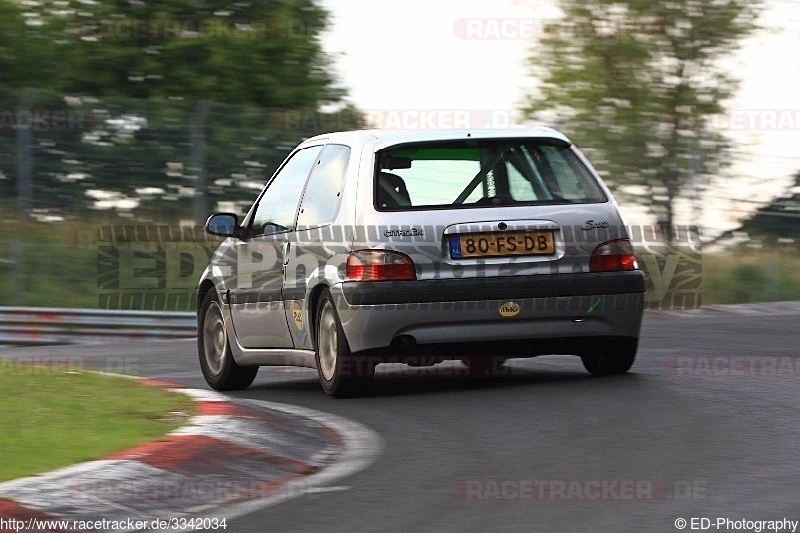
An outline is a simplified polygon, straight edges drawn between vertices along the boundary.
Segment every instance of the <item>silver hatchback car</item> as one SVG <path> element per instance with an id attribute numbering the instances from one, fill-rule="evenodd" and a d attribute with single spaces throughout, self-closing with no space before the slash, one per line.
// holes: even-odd
<path id="1" fill-rule="evenodd" d="M 198 349 L 202 371 L 209 384 L 218 391 L 248 388 L 261 365 L 316 367 L 323 390 L 334 396 L 355 396 L 371 380 L 376 364 L 392 361 L 427 367 L 453 358 L 467 363 L 471 377 L 502 373 L 505 359 L 550 354 L 578 354 L 589 373 L 601 375 L 627 372 L 635 360 L 644 303 L 644 281 L 616 203 L 590 164 L 565 136 L 549 127 L 500 131 L 356 131 L 319 135 L 300 144 L 277 170 L 243 219 L 228 212 L 210 216 L 205 229 L 225 238 L 200 280 L 198 295 Z"/>

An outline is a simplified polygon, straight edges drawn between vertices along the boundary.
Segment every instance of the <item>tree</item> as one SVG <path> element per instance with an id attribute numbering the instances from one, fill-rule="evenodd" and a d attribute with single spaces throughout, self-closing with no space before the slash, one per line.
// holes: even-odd
<path id="1" fill-rule="evenodd" d="M 0 82 L 9 87 L 31 86 L 70 94 L 110 97 L 204 99 L 277 108 L 293 108 L 339 101 L 346 92 L 337 87 L 319 38 L 327 26 L 327 12 L 314 0 L 266 0 L 259 2 L 236 2 L 229 0 L 160 0 L 144 2 L 83 2 L 71 0 L 56 8 L 47 2 L 25 7 L 25 25 L 18 4 L 0 0 L 0 15 L 9 31 L 0 35 L 0 66 L 8 66 L 20 76 L 10 84 L 0 76 Z M 13 50 L 25 51 L 31 43 L 48 43 L 47 61 L 38 62 L 32 69 L 30 50 L 17 55 L 14 62 L 6 64 L 2 55 L 5 40 L 13 43 Z"/>
<path id="2" fill-rule="evenodd" d="M 523 110 L 527 117 L 553 119 L 580 146 L 584 148 L 611 186 L 625 195 L 636 197 L 656 215 L 667 239 L 672 242 L 675 204 L 692 178 L 717 174 L 727 164 L 721 155 L 728 142 L 725 137 L 707 127 L 711 117 L 723 111 L 723 103 L 735 90 L 736 82 L 725 70 L 722 61 L 754 27 L 758 5 L 750 0 L 677 0 L 670 2 L 652 2 L 648 0 L 560 0 L 565 17 L 546 25 L 544 38 L 531 49 L 530 61 L 532 72 L 542 81 L 537 91 L 529 97 Z"/>
<path id="3" fill-rule="evenodd" d="M 49 68 L 55 61 L 56 46 L 44 33 L 40 27 L 27 25 L 23 16 L 22 11 L 17 3 L 6 0 L 0 0 L 0 88 L 44 87 L 53 81 Z"/>
<path id="4" fill-rule="evenodd" d="M 746 232 L 750 238 L 759 239 L 765 243 L 773 246 L 777 244 L 779 239 L 793 239 L 800 251 L 800 171 L 794 176 L 794 184 L 782 196 L 778 197 L 744 221 L 736 232 Z M 727 237 L 735 232 L 727 232 L 721 238 Z"/>

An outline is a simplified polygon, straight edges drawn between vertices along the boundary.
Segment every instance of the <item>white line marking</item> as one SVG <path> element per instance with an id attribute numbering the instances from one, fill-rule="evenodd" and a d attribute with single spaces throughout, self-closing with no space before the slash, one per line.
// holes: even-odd
<path id="1" fill-rule="evenodd" d="M 254 421 L 229 415 L 206 415 L 193 417 L 188 424 L 169 433 L 170 436 L 203 436 L 257 450 L 264 450 L 276 445 L 283 447 L 292 447 L 292 442 L 286 438 L 287 433 L 276 431 L 268 425 L 259 421 Z"/>
<path id="2" fill-rule="evenodd" d="M 171 389 L 172 390 L 184 394 L 192 398 L 196 402 L 225 402 L 232 400 L 219 392 L 203 389 L 181 388 Z"/>
<path id="3" fill-rule="evenodd" d="M 312 494 L 316 493 L 337 492 L 349 490 L 353 487 L 345 486 L 333 486 L 331 487 L 318 487 L 314 488 L 314 487 L 308 489 L 307 493 Z"/>
<path id="4" fill-rule="evenodd" d="M 0 494 L 4 494 L 7 492 L 23 489 L 33 483 L 52 483 L 57 484 L 62 478 L 71 477 L 77 477 L 86 474 L 93 474 L 99 471 L 105 471 L 124 461 L 125 460 L 98 460 L 80 463 L 37 475 L 11 480 L 0 484 Z"/>

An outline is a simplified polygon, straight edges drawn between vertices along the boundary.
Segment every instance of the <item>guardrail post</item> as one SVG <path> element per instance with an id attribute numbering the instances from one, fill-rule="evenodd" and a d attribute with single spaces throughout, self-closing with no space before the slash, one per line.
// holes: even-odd
<path id="1" fill-rule="evenodd" d="M 207 100 L 201 100 L 192 116 L 190 130 L 190 165 L 189 169 L 194 178 L 194 217 L 196 225 L 203 225 L 208 215 L 207 182 L 206 172 L 205 149 L 206 138 L 204 125 L 205 117 L 210 107 L 211 102 Z"/>
<path id="2" fill-rule="evenodd" d="M 28 215 L 32 207 L 32 168 L 33 164 L 32 147 L 32 123 L 23 124 L 22 120 L 18 120 L 16 126 L 17 148 L 17 189 L 19 214 Z M 17 116 L 21 117 L 29 114 L 37 91 L 33 89 L 24 89 Z"/>
<path id="3" fill-rule="evenodd" d="M 26 283 L 25 274 L 25 261 L 24 238 L 20 234 L 16 233 L 11 236 L 11 257 L 10 266 L 12 274 L 11 279 L 11 303 L 21 306 L 25 304 Z"/>

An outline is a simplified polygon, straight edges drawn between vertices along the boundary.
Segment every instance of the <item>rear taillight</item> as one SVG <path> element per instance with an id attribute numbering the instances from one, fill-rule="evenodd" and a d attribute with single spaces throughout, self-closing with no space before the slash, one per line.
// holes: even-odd
<path id="1" fill-rule="evenodd" d="M 592 252 L 590 263 L 590 272 L 597 272 L 631 271 L 638 269 L 638 265 L 634 255 L 633 248 L 628 239 L 620 239 L 601 244 Z"/>
<path id="2" fill-rule="evenodd" d="M 346 269 L 348 281 L 383 281 L 412 280 L 416 279 L 416 275 L 414 263 L 409 257 L 402 253 L 380 250 L 363 250 L 350 253 L 347 260 Z"/>

